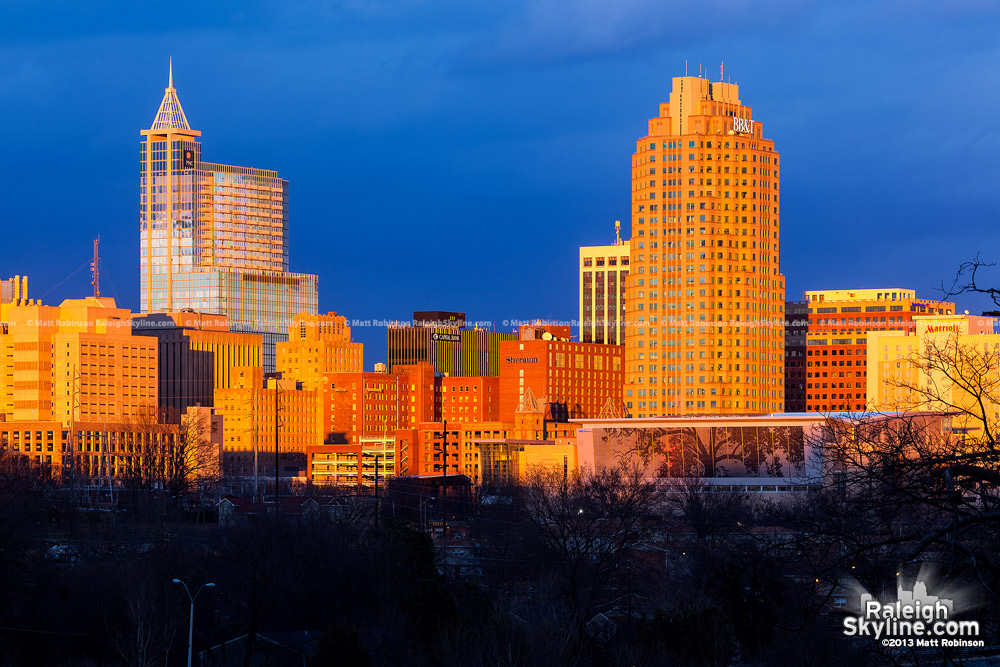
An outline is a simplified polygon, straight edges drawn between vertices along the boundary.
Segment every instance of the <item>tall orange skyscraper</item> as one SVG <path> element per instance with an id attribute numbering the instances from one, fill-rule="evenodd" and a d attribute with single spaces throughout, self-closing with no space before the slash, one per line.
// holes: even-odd
<path id="1" fill-rule="evenodd" d="M 670 414 L 740 414 L 779 411 L 783 408 L 783 317 L 785 286 L 779 267 L 779 192 L 780 158 L 771 140 L 764 138 L 763 125 L 740 100 L 738 85 L 691 76 L 675 77 L 669 102 L 661 103 L 658 116 L 649 120 L 648 134 L 638 140 L 632 162 L 632 232 L 626 300 L 625 351 L 625 404 L 636 417 Z"/>

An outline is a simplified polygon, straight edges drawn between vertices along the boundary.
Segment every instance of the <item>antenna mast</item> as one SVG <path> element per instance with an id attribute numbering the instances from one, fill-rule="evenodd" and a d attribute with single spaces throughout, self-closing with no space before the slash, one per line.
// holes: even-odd
<path id="1" fill-rule="evenodd" d="M 93 241 L 93 258 L 91 263 L 92 283 L 94 293 L 94 297 L 100 297 L 99 274 L 99 245 L 100 235 Z"/>

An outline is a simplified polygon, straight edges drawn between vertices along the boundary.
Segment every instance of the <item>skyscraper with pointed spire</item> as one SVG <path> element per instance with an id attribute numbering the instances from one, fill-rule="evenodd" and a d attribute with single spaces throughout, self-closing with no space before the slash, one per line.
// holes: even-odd
<path id="1" fill-rule="evenodd" d="M 172 61 L 166 90 L 151 127 L 141 131 L 140 160 L 140 261 L 141 309 L 142 313 L 173 312 L 187 309 L 227 315 L 232 331 L 263 334 L 264 341 L 263 359 L 265 370 L 273 370 L 275 342 L 287 339 L 287 329 L 296 313 L 318 314 L 317 276 L 288 272 L 288 183 L 274 171 L 206 162 L 202 160 L 201 132 L 191 129 L 173 83 Z"/>

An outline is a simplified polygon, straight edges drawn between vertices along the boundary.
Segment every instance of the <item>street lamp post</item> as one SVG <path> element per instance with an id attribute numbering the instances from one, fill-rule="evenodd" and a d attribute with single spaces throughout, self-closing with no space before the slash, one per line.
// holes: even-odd
<path id="1" fill-rule="evenodd" d="M 193 626 L 194 622 L 194 604 L 196 599 L 202 590 L 209 587 L 215 587 L 215 583 L 207 583 L 202 585 L 192 597 L 185 582 L 175 578 L 171 581 L 176 584 L 181 584 L 189 598 L 190 604 L 189 629 L 187 662 L 187 666 L 192 667 Z"/>

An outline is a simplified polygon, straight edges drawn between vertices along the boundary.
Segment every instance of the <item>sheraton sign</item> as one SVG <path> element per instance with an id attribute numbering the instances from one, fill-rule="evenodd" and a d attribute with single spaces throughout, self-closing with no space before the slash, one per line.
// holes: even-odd
<path id="1" fill-rule="evenodd" d="M 507 357 L 505 362 L 509 364 L 524 363 L 538 363 L 538 357 Z"/>

